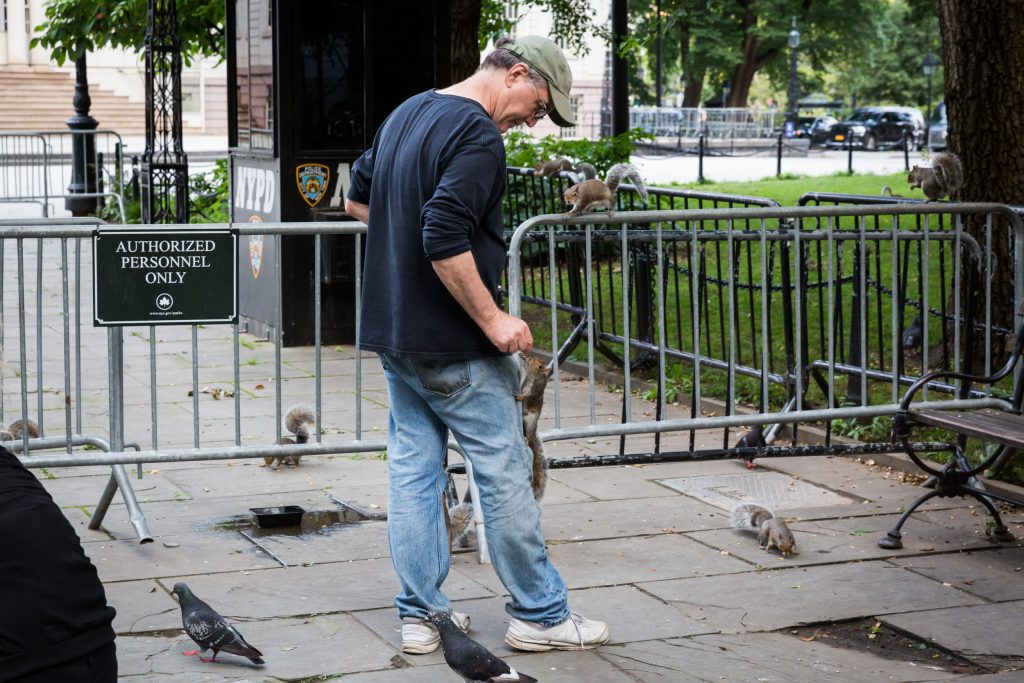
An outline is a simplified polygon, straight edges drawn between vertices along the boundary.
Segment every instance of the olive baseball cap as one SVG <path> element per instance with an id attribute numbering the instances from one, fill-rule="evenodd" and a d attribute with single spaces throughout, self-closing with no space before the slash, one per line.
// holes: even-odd
<path id="1" fill-rule="evenodd" d="M 554 107 L 550 114 L 552 120 L 559 126 L 568 127 L 576 125 L 570 102 L 569 95 L 572 84 L 572 74 L 562 50 L 550 39 L 540 36 L 531 35 L 517 38 L 513 43 L 503 47 L 516 55 L 540 74 L 547 83 Z"/>

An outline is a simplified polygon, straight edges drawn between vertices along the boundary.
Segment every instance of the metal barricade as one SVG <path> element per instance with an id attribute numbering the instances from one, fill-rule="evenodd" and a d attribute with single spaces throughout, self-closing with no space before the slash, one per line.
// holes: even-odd
<path id="1" fill-rule="evenodd" d="M 124 146 L 119 133 L 104 130 L 91 131 L 60 130 L 56 131 L 0 131 L 0 203 L 39 204 L 41 217 L 51 216 L 58 207 L 53 204 L 58 199 L 77 201 L 95 200 L 87 212 L 92 213 L 97 203 L 111 199 L 117 206 L 121 222 L 125 222 L 124 177 Z"/>
<path id="2" fill-rule="evenodd" d="M 985 313 L 998 295 L 975 285 L 991 273 L 989 246 L 1014 237 L 1014 261 L 1021 261 L 1020 217 L 1000 204 L 930 204 L 874 207 L 753 207 L 620 212 L 566 220 L 560 215 L 537 216 L 523 223 L 510 238 L 509 310 L 529 321 L 542 351 L 580 362 L 589 384 L 572 386 L 556 371 L 541 437 L 546 441 L 620 439 L 619 452 L 560 459 L 554 467 L 709 458 L 884 451 L 890 444 L 845 445 L 829 438 L 828 423 L 893 415 L 903 384 L 937 365 L 992 367 L 996 352 L 985 341 L 993 325 Z M 93 296 L 90 274 L 95 221 L 0 221 L 3 279 L 0 328 L 11 339 L 16 316 L 18 343 L 5 341 L 0 419 L 37 419 L 41 436 L 8 443 L 30 467 L 116 466 L 91 522 L 98 525 L 115 491 L 134 501 L 125 464 L 154 463 L 385 451 L 381 402 L 365 398 L 385 390 L 377 362 L 366 365 L 360 347 L 335 347 L 326 361 L 318 332 L 313 347 L 284 348 L 279 321 L 271 344 L 249 340 L 238 325 L 94 328 L 87 319 Z M 320 312 L 320 240 L 325 234 L 353 240 L 356 320 L 360 325 L 361 223 L 235 224 L 241 239 L 279 240 L 283 235 L 314 235 L 314 311 Z M 939 357 L 910 361 L 893 356 L 907 330 L 903 292 L 919 289 L 923 307 L 941 311 L 922 331 L 924 349 L 941 339 Z M 281 446 L 283 409 L 297 396 L 314 406 L 317 426 L 330 425 L 332 437 L 318 435 L 307 444 Z M 603 345 L 621 367 L 621 417 L 598 408 L 598 355 Z M 924 400 L 940 408 L 1008 405 L 999 393 L 957 396 L 957 387 L 934 384 Z M 680 435 L 687 443 L 626 454 L 621 438 Z M 790 425 L 787 440 L 780 426 L 740 449 L 732 446 L 727 430 L 756 425 Z M 988 223 L 992 239 L 976 242 L 961 228 L 975 219 Z M 168 428 L 168 409 L 191 414 L 192 429 Z M 187 349 L 168 365 L 158 346 L 171 338 Z M 563 414 L 563 393 L 587 394 L 583 409 Z M 344 384 L 322 382 L 327 363 L 344 365 Z M 140 538 L 150 537 L 137 502 L 127 504 Z M 247 370 L 250 360 L 273 362 L 273 372 L 255 377 Z M 638 314 L 646 289 L 654 312 L 647 329 Z M 823 443 L 804 441 L 805 428 L 826 424 Z M 707 429 L 724 435 L 718 444 L 698 443 L 694 435 Z M 843 346 L 853 325 L 861 342 L 857 355 Z M 637 368 L 644 366 L 654 389 L 643 397 Z M 60 329 L 63 345 L 44 339 L 44 328 Z M 1024 301 L 1020 272 L 1016 271 L 1013 302 Z M 847 401 L 851 381 L 859 382 L 854 401 Z M 568 255 L 578 248 L 580 255 L 570 268 Z M 374 405 L 370 427 L 362 412 Z M 82 451 L 87 444 L 110 452 Z"/>
<path id="3" fill-rule="evenodd" d="M 521 224 L 510 243 L 510 299 L 513 313 L 545 328 L 545 351 L 556 357 L 574 334 L 583 340 L 592 393 L 600 345 L 611 345 L 622 359 L 624 404 L 621 423 L 602 425 L 594 414 L 565 425 L 559 406 L 558 372 L 554 375 L 553 428 L 543 433 L 544 440 L 681 431 L 690 433 L 689 446 L 672 453 L 624 454 L 575 458 L 553 466 L 568 466 L 714 457 L 889 451 L 893 444 L 841 444 L 832 439 L 828 428 L 837 420 L 866 420 L 894 414 L 903 386 L 935 367 L 993 367 L 992 345 L 974 342 L 990 338 L 993 294 L 980 285 L 995 267 L 987 246 L 1021 232 L 1021 220 L 1007 206 L 978 204 L 922 204 L 878 207 L 815 207 L 631 213 L 566 220 L 561 216 L 540 216 Z M 636 272 L 627 254 L 634 243 L 650 244 L 655 257 L 654 299 L 657 311 L 653 343 L 640 340 L 634 296 Z M 584 310 L 568 310 L 559 302 L 530 301 L 527 293 L 541 284 L 552 293 L 565 285 L 557 263 L 564 243 L 581 243 Z M 918 331 L 925 354 L 908 362 L 902 338 L 909 332 L 904 309 L 911 288 L 921 292 L 922 307 L 938 314 Z M 960 399 L 955 386 L 933 385 L 927 400 L 940 407 L 964 405 L 1007 405 L 1004 398 L 974 394 Z M 790 425 L 788 445 L 770 446 L 770 436 L 781 437 L 780 427 L 738 448 L 730 448 L 727 430 L 739 426 Z M 652 402 L 634 394 L 636 358 L 656 357 Z M 666 416 L 669 394 L 690 396 L 690 418 Z M 694 434 L 703 429 L 724 430 L 721 448 L 696 448 Z M 823 444 L 810 447 L 800 441 L 799 427 L 824 422 Z M 526 263 L 531 241 L 546 245 L 547 268 L 536 272 Z M 962 227 L 967 220 L 982 220 L 993 232 L 991 240 L 978 243 Z M 704 398 L 713 392 L 723 399 L 722 415 L 706 416 Z M 619 302 L 617 310 L 601 310 L 600 297 Z M 1021 277 L 1015 276 L 1014 301 L 1021 302 Z M 859 341 L 854 354 L 844 345 L 850 338 Z M 739 404 L 749 405 L 750 412 L 740 415 Z M 635 416 L 649 413 L 654 417 L 643 421 Z"/>

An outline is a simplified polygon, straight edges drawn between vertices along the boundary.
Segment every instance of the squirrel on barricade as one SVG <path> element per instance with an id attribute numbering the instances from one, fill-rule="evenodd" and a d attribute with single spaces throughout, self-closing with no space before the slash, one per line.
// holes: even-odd
<path id="1" fill-rule="evenodd" d="M 534 167 L 534 174 L 538 177 L 547 177 L 552 176 L 562 171 L 569 171 L 573 173 L 578 181 L 586 179 L 593 179 L 597 177 L 596 169 L 592 164 L 585 162 L 581 162 L 573 166 L 570 160 L 563 157 L 558 157 L 547 161 L 539 161 Z"/>
<path id="2" fill-rule="evenodd" d="M 908 175 L 908 182 L 911 188 L 920 187 L 926 196 L 928 201 L 934 201 L 950 195 L 961 187 L 963 183 L 963 173 L 960 159 L 953 153 L 936 153 L 933 158 L 931 167 L 913 166 Z"/>
<path id="3" fill-rule="evenodd" d="M 287 412 L 284 418 L 285 428 L 293 434 L 295 438 L 286 436 L 281 439 L 281 445 L 300 444 L 307 443 L 312 435 L 315 427 L 315 416 L 312 408 L 304 404 L 299 404 L 291 407 Z M 299 467 L 301 455 L 285 455 L 283 456 L 264 456 L 265 465 L 276 471 L 282 463 L 289 467 Z"/>
<path id="4" fill-rule="evenodd" d="M 645 205 L 647 200 L 647 190 L 639 171 L 634 165 L 626 163 L 615 164 L 610 168 L 604 182 L 596 179 L 588 179 L 580 182 L 567 189 L 564 194 L 565 203 L 572 205 L 571 210 L 564 217 L 568 218 L 588 212 L 602 210 L 611 216 L 614 194 L 622 180 L 627 178 L 632 181 Z"/>
<path id="5" fill-rule="evenodd" d="M 548 464 L 544 452 L 543 444 L 537 434 L 540 415 L 543 405 L 545 387 L 554 370 L 538 359 L 520 352 L 518 355 L 521 369 L 521 379 L 520 392 L 515 395 L 516 400 L 522 401 L 522 419 L 525 440 L 533 455 L 533 461 L 531 479 L 531 487 L 535 500 L 539 502 L 544 495 L 548 474 Z"/>
<path id="6" fill-rule="evenodd" d="M 758 531 L 758 546 L 767 552 L 773 546 L 778 549 L 781 555 L 785 557 L 791 554 L 798 554 L 795 539 L 787 524 L 781 519 L 774 516 L 772 512 L 763 506 L 753 503 L 742 503 L 733 508 L 731 515 L 732 527 L 738 529 L 752 529 Z"/>
<path id="7" fill-rule="evenodd" d="M 534 167 L 534 175 L 541 177 L 546 177 L 551 176 L 561 171 L 568 171 L 573 169 L 572 162 L 564 157 L 558 157 L 545 161 L 539 161 Z"/>

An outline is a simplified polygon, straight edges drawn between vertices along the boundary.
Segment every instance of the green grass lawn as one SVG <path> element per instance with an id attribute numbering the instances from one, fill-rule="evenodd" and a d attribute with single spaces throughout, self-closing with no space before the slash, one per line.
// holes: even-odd
<path id="1" fill-rule="evenodd" d="M 780 178 L 768 178 L 757 181 L 672 184 L 667 187 L 720 193 L 771 198 L 783 206 L 796 206 L 800 196 L 809 192 L 821 192 L 866 195 L 881 195 L 883 187 L 888 186 L 894 194 L 900 194 L 908 197 L 925 198 L 919 189 L 910 190 L 907 183 L 907 173 L 901 172 L 889 175 L 839 173 L 825 176 L 795 176 L 791 174 L 785 174 Z"/>

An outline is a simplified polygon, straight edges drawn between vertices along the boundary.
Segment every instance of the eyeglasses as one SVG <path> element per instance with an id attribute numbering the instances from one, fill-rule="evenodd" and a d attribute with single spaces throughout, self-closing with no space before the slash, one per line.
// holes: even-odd
<path id="1" fill-rule="evenodd" d="M 529 82 L 533 88 L 536 96 L 536 108 L 532 115 L 534 119 L 539 120 L 548 114 L 549 110 L 548 106 L 541 97 L 537 86 L 531 78 Z"/>

